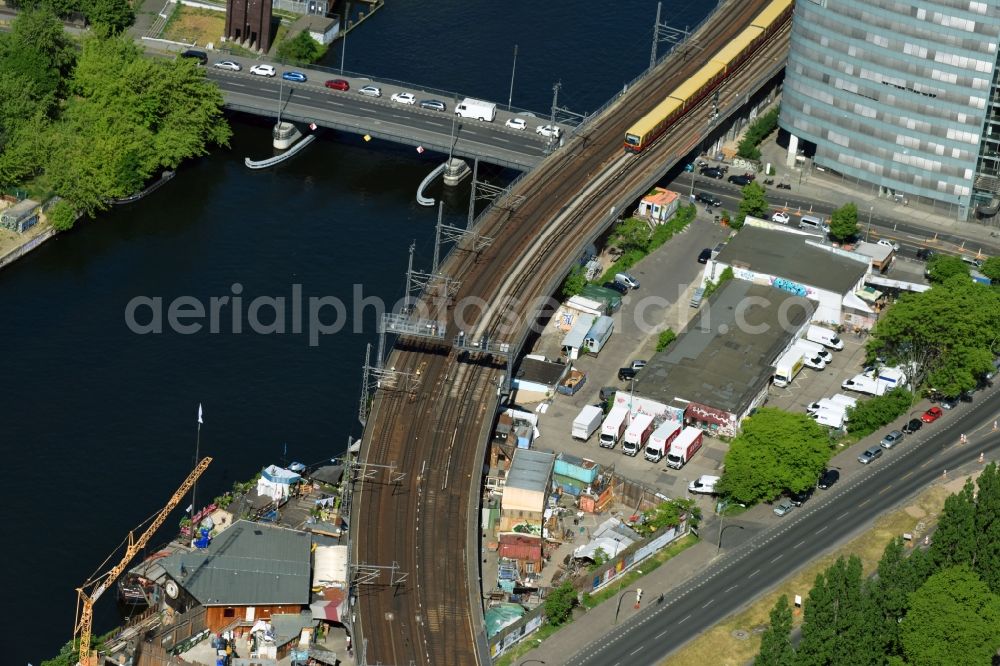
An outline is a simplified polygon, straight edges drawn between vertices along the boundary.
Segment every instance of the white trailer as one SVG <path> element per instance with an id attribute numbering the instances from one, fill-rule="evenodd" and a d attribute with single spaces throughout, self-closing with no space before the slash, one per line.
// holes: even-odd
<path id="1" fill-rule="evenodd" d="M 599 407 L 592 405 L 586 405 L 573 421 L 571 434 L 573 438 L 585 441 L 599 428 L 603 418 L 603 410 Z"/>
<path id="2" fill-rule="evenodd" d="M 849 407 L 856 407 L 858 400 L 847 395 L 838 393 L 833 396 L 829 399 L 832 402 L 843 406 L 845 409 Z"/>
<path id="3" fill-rule="evenodd" d="M 496 104 L 491 102 L 470 98 L 466 98 L 455 107 L 455 114 L 465 118 L 471 118 L 483 121 L 491 122 L 495 119 L 496 113 Z"/>

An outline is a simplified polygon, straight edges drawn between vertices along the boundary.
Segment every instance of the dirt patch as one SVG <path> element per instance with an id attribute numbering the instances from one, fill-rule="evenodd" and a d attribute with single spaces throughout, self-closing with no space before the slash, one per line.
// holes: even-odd
<path id="1" fill-rule="evenodd" d="M 779 596 L 786 594 L 791 604 L 797 594 L 805 599 L 817 574 L 834 563 L 839 556 L 857 555 L 861 559 L 866 575 L 874 571 L 888 541 L 905 533 L 913 535 L 912 544 L 916 544 L 936 520 L 946 497 L 954 491 L 942 485 L 929 488 L 907 506 L 882 517 L 867 531 L 825 557 L 812 561 L 744 610 L 727 618 L 703 634 L 663 662 L 672 666 L 702 666 L 708 663 L 724 666 L 744 666 L 755 657 L 760 645 L 760 633 L 757 629 L 768 625 L 770 611 Z M 801 625 L 802 609 L 795 609 L 793 619 L 795 626 Z"/>
<path id="2" fill-rule="evenodd" d="M 165 39 L 204 46 L 209 43 L 219 44 L 225 31 L 225 12 L 187 7 L 182 5 L 178 9 L 179 15 L 169 23 L 163 35 Z"/>

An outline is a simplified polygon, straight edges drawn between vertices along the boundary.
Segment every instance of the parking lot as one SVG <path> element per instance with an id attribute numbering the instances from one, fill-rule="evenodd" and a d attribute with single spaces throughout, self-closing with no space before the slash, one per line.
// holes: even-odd
<path id="1" fill-rule="evenodd" d="M 843 393 L 859 399 L 870 397 L 861 394 L 843 390 L 840 386 L 844 380 L 858 374 L 863 368 L 865 356 L 864 344 L 868 337 L 859 338 L 849 331 L 840 335 L 845 348 L 840 351 L 829 350 L 833 358 L 826 368 L 820 371 L 804 367 L 789 386 L 785 388 L 770 387 L 767 406 L 774 407 L 794 413 L 804 413 L 806 406 L 823 398 L 828 398 L 837 393 Z"/>

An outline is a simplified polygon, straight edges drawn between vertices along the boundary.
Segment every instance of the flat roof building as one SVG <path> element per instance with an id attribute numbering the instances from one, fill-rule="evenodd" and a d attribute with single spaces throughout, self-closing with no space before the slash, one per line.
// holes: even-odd
<path id="1" fill-rule="evenodd" d="M 541 535 L 541 531 L 544 511 L 552 481 L 552 477 L 555 458 L 555 454 L 527 449 L 516 449 L 510 467 L 507 473 L 501 503 L 500 532 L 512 531 L 515 525 L 522 525 L 535 534 Z"/>
<path id="2" fill-rule="evenodd" d="M 808 299 L 776 288 L 735 279 L 726 282 L 709 300 L 707 304 L 667 349 L 653 356 L 634 382 L 634 395 L 648 402 L 664 405 L 664 411 L 682 415 L 685 422 L 724 435 L 735 435 L 739 423 L 751 409 L 763 403 L 770 383 L 774 363 L 810 321 L 814 306 Z"/>
<path id="3" fill-rule="evenodd" d="M 779 122 L 791 136 L 788 148 L 789 167 L 794 163 L 801 140 L 816 163 L 891 197 L 920 199 L 950 209 L 950 217 L 968 218 L 972 207 L 980 217 L 996 216 L 1000 205 L 1000 100 L 996 70 L 1000 37 L 1000 6 L 997 2 L 941 0 L 817 0 L 796 3 Z"/>

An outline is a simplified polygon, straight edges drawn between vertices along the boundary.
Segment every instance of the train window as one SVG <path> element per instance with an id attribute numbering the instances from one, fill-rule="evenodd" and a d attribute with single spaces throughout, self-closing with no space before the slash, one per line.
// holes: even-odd
<path id="1" fill-rule="evenodd" d="M 632 134 L 626 134 L 626 143 L 630 145 L 636 146 L 640 144 L 640 137 Z"/>

